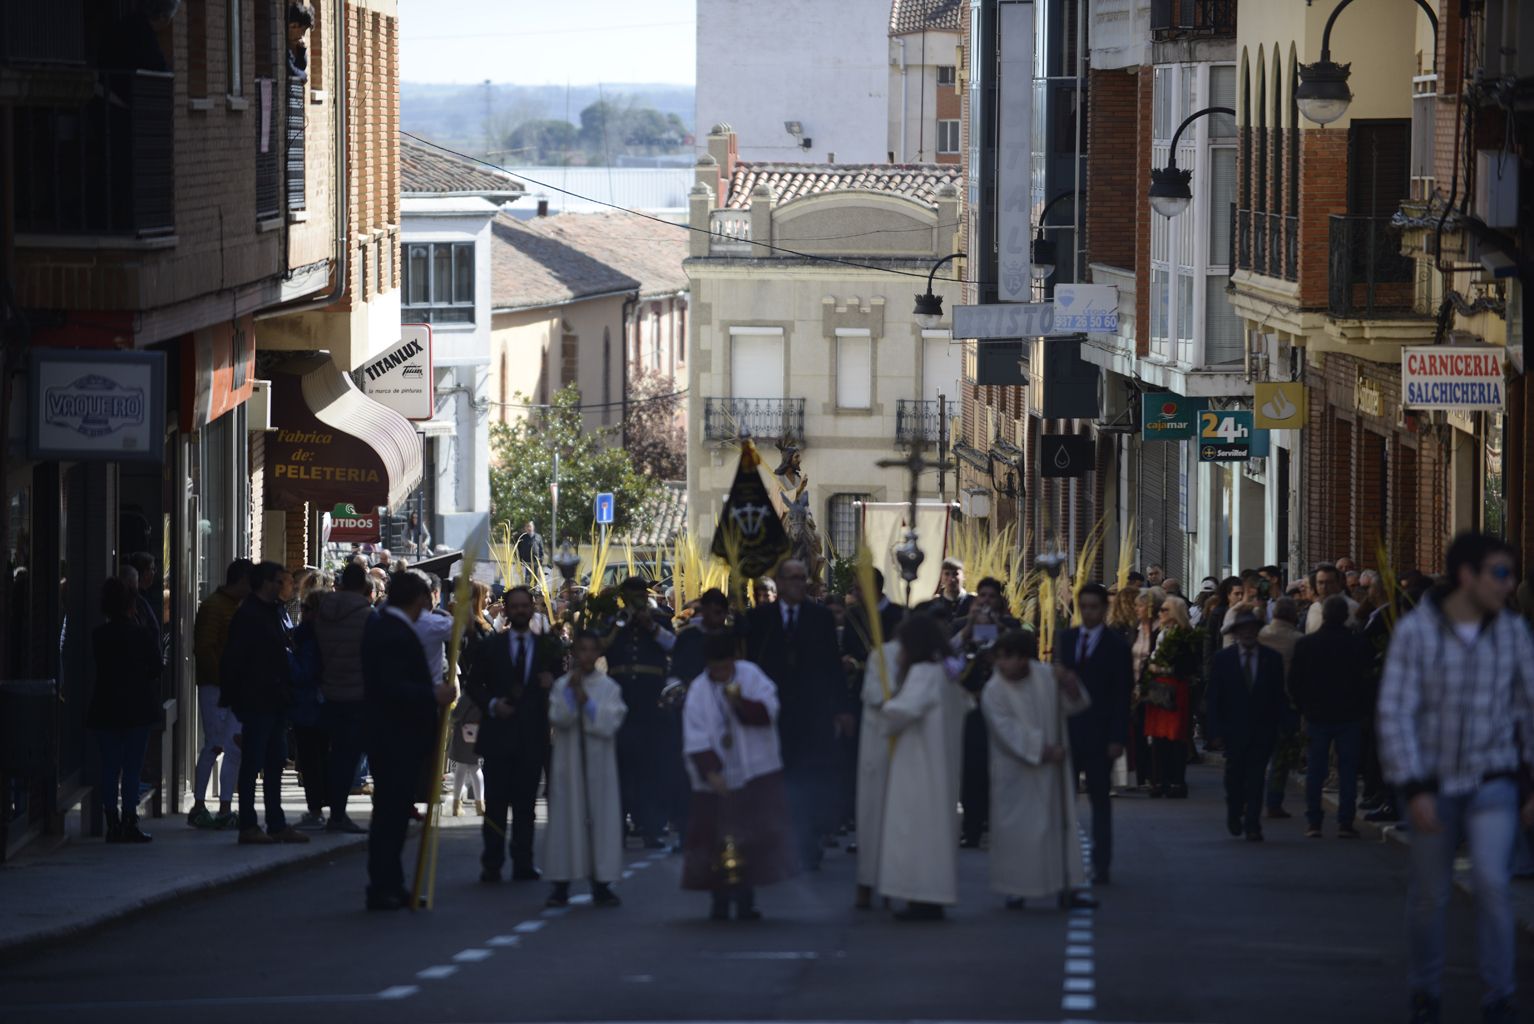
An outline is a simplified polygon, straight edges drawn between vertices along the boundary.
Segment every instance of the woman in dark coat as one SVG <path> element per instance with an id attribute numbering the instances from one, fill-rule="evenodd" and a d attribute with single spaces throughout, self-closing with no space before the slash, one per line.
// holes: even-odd
<path id="1" fill-rule="evenodd" d="M 153 838 L 139 829 L 137 813 L 141 772 L 151 727 L 159 718 L 159 679 L 162 667 L 155 630 L 139 623 L 135 615 L 136 587 L 115 576 L 104 581 L 100 607 L 105 620 L 92 633 L 96 678 L 85 724 L 96 733 L 101 765 L 98 792 L 107 822 L 106 842 L 146 843 Z"/>

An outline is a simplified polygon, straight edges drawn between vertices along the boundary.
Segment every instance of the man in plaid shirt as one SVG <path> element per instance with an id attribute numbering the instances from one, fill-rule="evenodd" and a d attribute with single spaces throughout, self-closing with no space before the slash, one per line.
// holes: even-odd
<path id="1" fill-rule="evenodd" d="M 1412 1023 L 1435 1024 L 1440 1020 L 1441 977 L 1445 963 L 1445 922 L 1455 854 L 1462 840 L 1469 844 L 1477 915 L 1477 945 L 1484 988 L 1483 1021 L 1492 1024 L 1514 1021 L 1515 921 L 1509 895 L 1509 875 L 1520 816 L 1518 778 L 1521 764 L 1534 764 L 1534 641 L 1525 622 L 1506 608 L 1515 584 L 1513 550 L 1498 537 L 1466 532 L 1453 540 L 1447 555 L 1447 581 L 1397 624 L 1389 647 L 1377 711 L 1380 753 L 1386 779 L 1408 803 L 1412 836 L 1409 900 Z M 1534 797 L 1522 806 L 1522 821 L 1534 825 Z"/>

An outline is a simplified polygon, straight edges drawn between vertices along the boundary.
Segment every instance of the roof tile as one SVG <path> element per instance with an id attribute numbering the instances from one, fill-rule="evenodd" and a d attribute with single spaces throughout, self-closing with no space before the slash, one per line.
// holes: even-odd
<path id="1" fill-rule="evenodd" d="M 743 162 L 737 164 L 731 180 L 727 207 L 733 209 L 749 208 L 751 192 L 759 184 L 766 184 L 773 188 L 780 204 L 811 195 L 835 191 L 861 190 L 894 193 L 929 203 L 935 203 L 938 190 L 946 184 L 962 187 L 959 165 L 919 164 L 810 164 Z"/>
<path id="2" fill-rule="evenodd" d="M 689 284 L 682 266 L 689 246 L 686 229 L 628 213 L 615 212 L 604 214 L 569 214 L 520 220 L 502 212 L 493 223 L 492 275 L 494 304 L 497 308 L 518 308 L 552 304 L 624 290 L 638 290 L 643 297 L 687 290 Z"/>
<path id="3" fill-rule="evenodd" d="M 890 33 L 896 35 L 923 31 L 960 31 L 961 0 L 892 0 L 890 27 Z"/>
<path id="4" fill-rule="evenodd" d="M 400 140 L 400 167 L 402 194 L 407 195 L 471 194 L 476 193 L 514 195 L 525 191 L 523 184 L 510 175 L 470 159 L 457 157 L 402 133 Z"/>

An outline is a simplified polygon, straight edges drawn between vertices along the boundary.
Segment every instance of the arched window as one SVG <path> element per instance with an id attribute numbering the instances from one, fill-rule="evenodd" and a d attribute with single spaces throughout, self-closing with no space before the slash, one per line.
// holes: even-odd
<path id="1" fill-rule="evenodd" d="M 1241 207 L 1245 210 L 1252 209 L 1251 180 L 1252 145 L 1251 147 L 1252 126 L 1250 108 L 1250 98 L 1251 86 L 1247 52 L 1243 50 L 1240 61 L 1238 86 L 1239 90 L 1240 172 L 1238 187 Z"/>
<path id="2" fill-rule="evenodd" d="M 1288 62 L 1288 98 L 1287 125 L 1289 137 L 1289 145 L 1287 157 L 1290 201 L 1288 211 L 1291 216 L 1297 215 L 1299 211 L 1300 159 L 1300 129 L 1296 93 L 1298 82 L 1298 65 L 1295 47 L 1291 44 Z"/>
<path id="3" fill-rule="evenodd" d="M 1254 181 L 1253 210 L 1265 213 L 1268 209 L 1268 148 L 1266 51 L 1260 47 L 1255 75 L 1256 91 L 1255 103 L 1258 121 L 1254 127 Z"/>
<path id="4" fill-rule="evenodd" d="M 1271 121 L 1272 150 L 1271 157 L 1271 179 L 1272 199 L 1268 207 L 1274 214 L 1282 214 L 1285 209 L 1283 198 L 1283 160 L 1284 148 L 1283 130 L 1284 120 L 1282 66 L 1277 45 L 1273 47 Z"/>

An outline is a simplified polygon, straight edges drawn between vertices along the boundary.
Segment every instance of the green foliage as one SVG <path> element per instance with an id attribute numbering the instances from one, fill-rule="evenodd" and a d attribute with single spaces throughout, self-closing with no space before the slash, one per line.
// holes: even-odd
<path id="1" fill-rule="evenodd" d="M 829 594 L 845 595 L 849 593 L 856 579 L 856 558 L 840 557 L 830 561 L 830 581 Z"/>
<path id="2" fill-rule="evenodd" d="M 507 523 L 517 533 L 522 523 L 532 520 L 544 535 L 551 554 L 561 538 L 581 540 L 589 536 L 593 527 L 593 503 L 597 492 L 613 491 L 616 504 L 614 530 L 617 534 L 641 532 L 653 526 L 653 510 L 661 483 L 639 471 L 622 445 L 615 427 L 592 431 L 584 426 L 578 389 L 570 385 L 555 395 L 550 409 L 535 411 L 524 420 L 491 428 L 492 463 L 490 472 L 492 517 L 496 529 Z M 553 456 L 557 451 L 560 459 L 560 521 L 558 535 L 550 529 Z"/>

